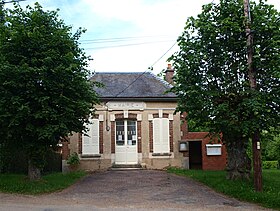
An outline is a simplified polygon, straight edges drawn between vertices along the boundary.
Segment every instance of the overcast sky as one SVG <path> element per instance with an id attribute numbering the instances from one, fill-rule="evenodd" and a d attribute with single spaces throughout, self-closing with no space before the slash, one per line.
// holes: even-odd
<path id="1" fill-rule="evenodd" d="M 201 8 L 203 4 L 211 3 L 213 0 L 44 0 L 40 1 L 36 0 L 42 5 L 44 9 L 51 10 L 60 9 L 59 15 L 64 20 L 67 25 L 71 25 L 74 31 L 79 27 L 87 28 L 87 32 L 81 37 L 81 47 L 85 49 L 86 53 L 94 59 L 89 66 L 92 71 L 103 72 L 143 72 L 153 65 L 153 72 L 157 74 L 168 65 L 166 61 L 177 49 L 176 42 L 177 37 L 183 32 L 186 19 L 191 16 L 195 16 L 201 12 Z M 268 3 L 273 4 L 280 11 L 280 0 L 268 0 Z M 23 7 L 28 4 L 33 5 L 34 0 L 27 0 L 20 3 Z M 214 0 L 215 3 L 220 1 Z"/>

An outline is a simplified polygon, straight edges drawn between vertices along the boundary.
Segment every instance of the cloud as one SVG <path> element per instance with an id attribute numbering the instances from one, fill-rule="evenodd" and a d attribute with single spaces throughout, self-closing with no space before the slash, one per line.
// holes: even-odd
<path id="1" fill-rule="evenodd" d="M 51 10 L 60 9 L 59 15 L 64 20 L 67 25 L 73 26 L 73 32 L 79 27 L 87 28 L 87 31 L 81 38 L 81 47 L 85 49 L 87 54 L 92 56 L 93 60 L 90 65 L 90 69 L 98 71 L 145 71 L 150 66 L 156 62 L 154 66 L 154 72 L 157 73 L 167 66 L 166 60 L 177 49 L 175 45 L 170 51 L 166 52 L 175 42 L 179 35 L 183 32 L 186 20 L 191 16 L 195 16 L 201 12 L 202 5 L 213 2 L 210 0 L 197 0 L 193 1 L 183 0 L 77 0 L 61 0 L 57 1 L 49 0 L 45 0 L 39 3 L 46 9 Z M 280 0 L 268 0 L 268 3 L 274 4 L 279 11 L 280 9 Z M 23 6 L 29 4 L 33 5 L 35 1 L 29 0 L 19 3 Z M 118 39 L 110 40 L 110 38 L 123 38 L 122 40 Z M 92 40 L 92 42 L 83 42 L 82 40 Z M 99 39 L 107 39 L 105 42 Z M 220 1 L 214 0 L 215 4 Z"/>

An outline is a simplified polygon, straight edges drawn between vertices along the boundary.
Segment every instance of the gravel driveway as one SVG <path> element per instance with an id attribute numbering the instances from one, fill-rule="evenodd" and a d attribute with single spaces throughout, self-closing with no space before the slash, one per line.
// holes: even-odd
<path id="1" fill-rule="evenodd" d="M 0 210 L 13 210 L 17 211 L 28 210 L 58 211 L 63 210 L 267 210 L 252 204 L 237 201 L 217 193 L 205 186 L 187 178 L 169 174 L 163 171 L 145 170 L 131 170 L 129 171 L 109 171 L 91 174 L 72 186 L 60 192 L 37 196 L 16 195 L 8 194 L 0 194 Z"/>

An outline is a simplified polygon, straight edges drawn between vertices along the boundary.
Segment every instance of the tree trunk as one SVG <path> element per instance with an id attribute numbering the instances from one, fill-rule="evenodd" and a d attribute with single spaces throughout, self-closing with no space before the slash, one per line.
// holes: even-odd
<path id="1" fill-rule="evenodd" d="M 228 157 L 227 162 L 227 179 L 234 180 L 238 179 L 242 179 L 249 180 L 250 176 L 251 166 L 251 161 L 249 157 L 246 152 L 247 147 L 243 140 L 236 140 L 234 141 L 227 141 L 226 144 Z"/>
<path id="2" fill-rule="evenodd" d="M 31 160 L 29 158 L 28 165 L 28 175 L 29 179 L 33 181 L 36 180 L 40 180 L 41 178 L 41 172 L 39 168 L 35 166 Z"/>

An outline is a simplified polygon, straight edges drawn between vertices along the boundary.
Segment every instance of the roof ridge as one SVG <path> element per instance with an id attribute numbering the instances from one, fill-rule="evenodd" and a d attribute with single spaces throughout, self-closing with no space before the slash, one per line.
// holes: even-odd
<path id="1" fill-rule="evenodd" d="M 164 84 L 165 85 L 169 88 L 171 89 L 173 86 L 169 83 L 163 79 L 151 72 L 146 72 L 148 73 L 157 80 Z"/>
<path id="2" fill-rule="evenodd" d="M 95 74 L 141 74 L 146 73 L 144 71 L 142 72 L 95 72 Z"/>

